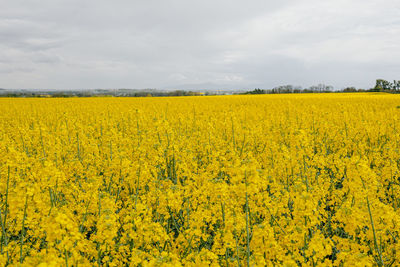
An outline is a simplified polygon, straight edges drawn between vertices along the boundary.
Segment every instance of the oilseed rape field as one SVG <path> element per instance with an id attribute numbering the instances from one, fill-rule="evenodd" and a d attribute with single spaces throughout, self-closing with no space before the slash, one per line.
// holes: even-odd
<path id="1" fill-rule="evenodd" d="M 400 259 L 400 96 L 388 94 L 358 94 L 302 94 L 280 95 L 148 98 L 60 98 L 42 99 L 0 98 L 0 266 L 289 266 L 399 266 Z"/>

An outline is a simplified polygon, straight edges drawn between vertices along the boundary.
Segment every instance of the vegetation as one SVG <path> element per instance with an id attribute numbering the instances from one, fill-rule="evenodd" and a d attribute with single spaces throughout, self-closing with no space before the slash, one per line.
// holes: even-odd
<path id="1" fill-rule="evenodd" d="M 117 89 L 113 90 L 99 89 L 94 90 L 73 90 L 69 91 L 47 90 L 37 90 L 39 91 L 31 90 L 0 90 L 0 96 L 5 97 L 37 97 L 41 98 L 46 97 L 55 97 L 59 98 L 76 97 L 102 97 L 106 96 L 123 97 L 140 97 L 163 96 L 194 96 L 216 94 L 215 92 L 206 92 L 206 93 L 194 91 L 176 90 L 170 91 L 164 90 L 166 91 L 151 89 L 142 90 L 126 89 Z"/>
<path id="2" fill-rule="evenodd" d="M 62 98 L 34 99 L 0 98 L 0 266 L 183 266 L 399 266 L 400 217 L 399 110 L 400 96 L 391 94 L 347 94 L 243 95 L 239 96 L 148 98 Z"/>
<path id="3" fill-rule="evenodd" d="M 284 94 L 291 93 L 329 93 L 334 92 L 338 93 L 345 92 L 379 92 L 396 93 L 400 93 L 400 81 L 393 80 L 393 83 L 387 81 L 382 79 L 377 79 L 375 87 L 367 90 L 365 89 L 357 89 L 354 87 L 347 87 L 341 90 L 333 91 L 333 87 L 325 84 L 320 84 L 304 89 L 298 86 L 287 85 L 281 86 L 276 87 L 270 90 L 262 89 L 254 89 L 256 90 L 246 92 L 245 94 L 279 94 L 286 93 Z"/>
<path id="4" fill-rule="evenodd" d="M 394 80 L 392 84 L 391 82 L 381 79 L 377 79 L 376 82 L 376 84 L 373 90 L 376 91 L 383 91 L 396 92 L 400 92 L 400 80 L 398 81 Z"/>
<path id="5" fill-rule="evenodd" d="M 341 90 L 334 91 L 332 86 L 323 84 L 314 85 L 304 89 L 300 86 L 286 85 L 274 87 L 273 89 L 264 89 L 256 88 L 253 90 L 243 92 L 235 90 L 227 91 L 222 90 L 216 91 L 210 91 L 206 90 L 202 91 L 168 90 L 144 89 L 145 90 L 127 89 L 105 89 L 83 90 L 60 91 L 56 90 L 12 90 L 0 89 L 0 97 L 55 97 L 59 98 L 74 97 L 102 97 L 106 96 L 123 97 L 156 97 L 179 96 L 192 96 L 238 94 L 277 94 L 300 93 L 325 93 L 356 92 L 379 92 L 396 93 L 400 92 L 400 80 L 398 81 L 394 80 L 392 83 L 382 79 L 377 79 L 375 87 L 367 90 L 365 89 L 357 89 L 354 87 L 348 87 Z"/>

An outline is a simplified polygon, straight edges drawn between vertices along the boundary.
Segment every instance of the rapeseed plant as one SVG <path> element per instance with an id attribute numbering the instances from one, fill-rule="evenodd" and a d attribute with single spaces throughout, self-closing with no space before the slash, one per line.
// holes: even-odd
<path id="1" fill-rule="evenodd" d="M 53 266 L 103 265 L 108 266 L 331 266 L 399 266 L 400 186 L 400 116 L 398 108 L 400 98 L 395 94 L 333 94 L 141 98 L 0 99 L 0 265 Z"/>

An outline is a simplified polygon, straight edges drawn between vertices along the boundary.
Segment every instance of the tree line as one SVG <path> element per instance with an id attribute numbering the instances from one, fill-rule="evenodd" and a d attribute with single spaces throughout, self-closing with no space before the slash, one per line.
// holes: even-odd
<path id="1" fill-rule="evenodd" d="M 311 86 L 307 88 L 303 88 L 299 86 L 287 85 L 278 86 L 271 89 L 265 89 L 255 88 L 254 90 L 244 91 L 211 91 L 205 90 L 202 92 L 198 91 L 172 90 L 142 89 L 105 89 L 83 90 L 61 91 L 56 90 L 46 91 L 24 90 L 8 90 L 0 88 L 0 97 L 108 97 L 156 97 L 179 96 L 221 95 L 224 94 L 276 94 L 299 93 L 319 93 L 342 92 L 377 92 L 400 93 L 400 80 L 395 80 L 392 82 L 382 79 L 377 79 L 374 87 L 369 89 L 358 89 L 354 87 L 349 87 L 339 90 L 334 90 L 333 86 L 322 84 Z"/>
<path id="2" fill-rule="evenodd" d="M 376 82 L 376 84 L 374 88 L 375 91 L 387 91 L 400 92 L 400 80 L 395 80 L 392 82 L 382 79 L 377 79 Z"/>
<path id="3" fill-rule="evenodd" d="M 253 90 L 248 91 L 242 94 L 276 94 L 299 93 L 319 93 L 342 92 L 381 92 L 396 93 L 400 93 L 400 80 L 391 82 L 383 79 L 377 79 L 375 87 L 368 89 L 364 89 L 353 87 L 348 87 L 338 90 L 333 91 L 333 86 L 322 84 L 315 85 L 308 88 L 303 88 L 299 86 L 287 85 L 279 86 L 272 89 L 264 89 L 256 88 Z"/>

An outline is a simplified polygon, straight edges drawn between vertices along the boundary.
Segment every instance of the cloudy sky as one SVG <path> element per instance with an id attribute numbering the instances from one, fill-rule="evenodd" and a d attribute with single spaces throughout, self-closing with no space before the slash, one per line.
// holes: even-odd
<path id="1" fill-rule="evenodd" d="M 349 85 L 364 88 L 373 87 L 375 78 L 400 79 L 400 0 L 284 0 L 280 1 L 256 0 L 247 1 L 231 0 L 115 0 L 0 0 L 0 88 L 40 88 L 63 89 L 94 88 L 179 88 L 183 89 L 200 88 L 217 89 L 270 88 L 280 85 L 291 84 L 305 87 L 320 83 L 332 85 L 338 90 Z"/>

